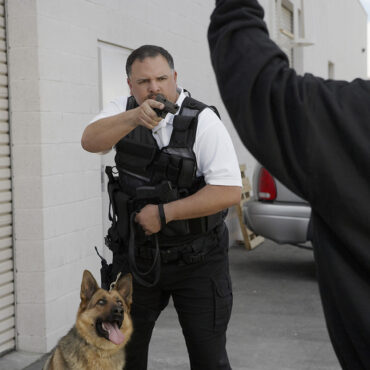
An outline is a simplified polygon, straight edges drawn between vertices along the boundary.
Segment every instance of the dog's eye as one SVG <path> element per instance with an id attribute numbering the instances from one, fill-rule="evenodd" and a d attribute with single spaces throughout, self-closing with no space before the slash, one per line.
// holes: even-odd
<path id="1" fill-rule="evenodd" d="M 96 303 L 100 305 L 105 305 L 106 304 L 106 300 L 102 299 L 101 299 Z"/>

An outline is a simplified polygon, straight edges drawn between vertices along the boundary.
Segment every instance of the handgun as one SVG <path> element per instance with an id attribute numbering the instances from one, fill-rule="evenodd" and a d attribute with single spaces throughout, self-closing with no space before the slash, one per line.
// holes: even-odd
<path id="1" fill-rule="evenodd" d="M 154 110 L 158 116 L 159 117 L 165 118 L 168 112 L 169 113 L 175 114 L 177 111 L 179 107 L 177 104 L 171 102 L 165 98 L 162 94 L 158 94 L 155 100 L 159 102 L 164 104 L 164 108 L 162 110 L 157 108 L 154 108 Z"/>

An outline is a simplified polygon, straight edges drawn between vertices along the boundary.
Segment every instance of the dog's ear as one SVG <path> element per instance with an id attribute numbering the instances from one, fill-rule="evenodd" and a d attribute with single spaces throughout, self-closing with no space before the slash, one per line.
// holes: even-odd
<path id="1" fill-rule="evenodd" d="M 81 300 L 81 303 L 85 303 L 87 306 L 87 304 L 90 300 L 94 294 L 99 288 L 98 284 L 93 276 L 88 270 L 84 270 L 83 275 L 81 286 L 80 296 Z"/>
<path id="2" fill-rule="evenodd" d="M 132 284 L 132 275 L 129 273 L 122 277 L 118 280 L 115 286 L 115 288 L 122 297 L 123 297 L 127 304 L 129 308 L 130 308 L 132 301 L 132 289 L 133 291 Z"/>

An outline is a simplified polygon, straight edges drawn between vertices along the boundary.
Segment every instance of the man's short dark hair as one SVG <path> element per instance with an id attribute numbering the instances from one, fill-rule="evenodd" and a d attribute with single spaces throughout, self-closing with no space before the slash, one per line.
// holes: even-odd
<path id="1" fill-rule="evenodd" d="M 129 56 L 126 63 L 126 73 L 129 78 L 131 74 L 131 68 L 134 61 L 138 59 L 141 61 L 148 57 L 155 57 L 161 55 L 167 60 L 168 64 L 173 71 L 174 67 L 174 62 L 172 57 L 167 50 L 161 47 L 153 45 L 143 45 L 132 52 Z"/>

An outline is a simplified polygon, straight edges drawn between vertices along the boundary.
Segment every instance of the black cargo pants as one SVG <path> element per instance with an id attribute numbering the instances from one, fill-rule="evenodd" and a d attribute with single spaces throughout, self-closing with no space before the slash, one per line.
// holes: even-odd
<path id="1" fill-rule="evenodd" d="M 172 297 L 182 329 L 190 359 L 190 369 L 195 370 L 231 370 L 226 350 L 226 331 L 230 317 L 232 305 L 232 293 L 228 262 L 228 232 L 226 226 L 222 226 L 215 241 L 215 246 L 207 255 L 204 261 L 191 264 L 185 264 L 178 261 L 166 264 L 162 263 L 159 283 L 154 288 L 146 288 L 134 282 L 133 293 L 133 302 L 131 311 L 134 327 L 134 332 L 126 348 L 126 363 L 125 370 L 147 370 L 149 344 L 155 323 L 161 312 L 167 306 L 170 297 Z"/>

